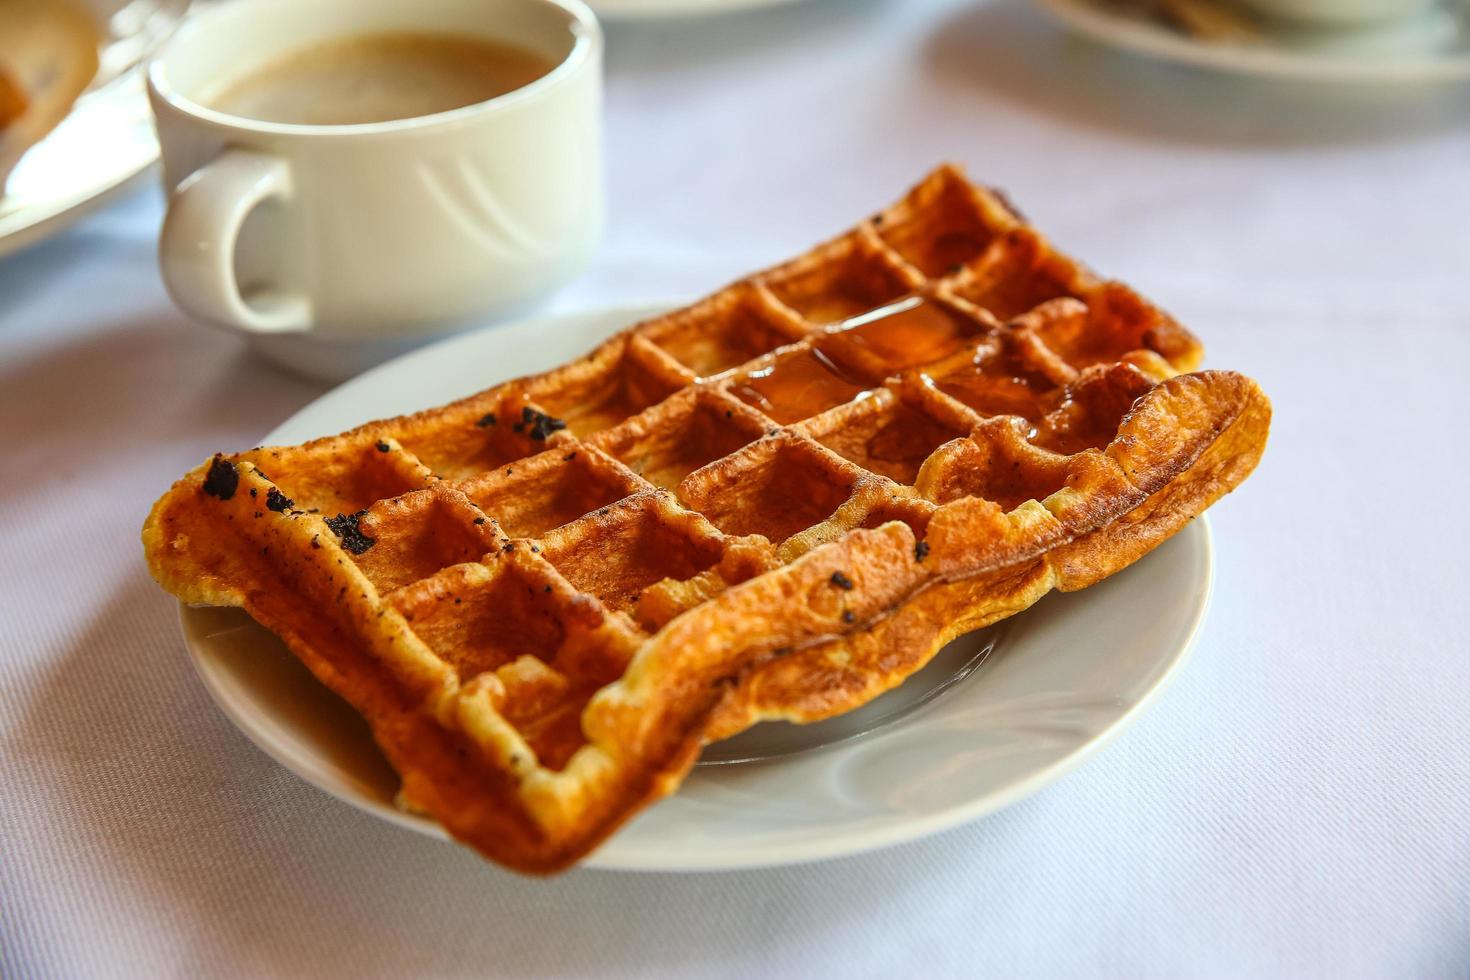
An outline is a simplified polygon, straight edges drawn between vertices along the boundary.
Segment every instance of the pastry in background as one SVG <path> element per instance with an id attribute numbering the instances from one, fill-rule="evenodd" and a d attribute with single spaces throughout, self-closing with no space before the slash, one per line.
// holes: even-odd
<path id="1" fill-rule="evenodd" d="M 23 114 L 27 106 L 27 100 L 16 80 L 0 65 L 0 130 Z"/>
<path id="2" fill-rule="evenodd" d="M 1109 5 L 1143 19 L 1159 22 L 1198 39 L 1209 42 L 1229 43 L 1254 41 L 1260 39 L 1260 29 L 1249 14 L 1218 0 L 1110 0 Z"/>
<path id="3" fill-rule="evenodd" d="M 1158 6 L 1160 14 L 1178 28 L 1199 38 L 1211 41 L 1249 41 L 1257 38 L 1259 33 L 1246 15 L 1226 5 L 1206 0 L 1161 0 Z"/>
<path id="4" fill-rule="evenodd" d="M 26 151 L 41 140 L 63 120 L 97 73 L 100 34 L 90 14 L 64 0 L 0 0 L 0 196 L 11 173 Z"/>

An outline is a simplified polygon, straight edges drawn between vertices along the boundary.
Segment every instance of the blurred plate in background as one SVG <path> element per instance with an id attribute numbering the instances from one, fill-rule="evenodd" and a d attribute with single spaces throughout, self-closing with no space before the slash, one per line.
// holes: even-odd
<path id="1" fill-rule="evenodd" d="M 1219 71 L 1299 81 L 1426 84 L 1470 80 L 1470 7 L 1458 0 L 1436 5 L 1424 14 L 1375 29 L 1337 30 L 1285 29 L 1261 32 L 1249 40 L 1205 40 L 1105 0 L 1038 0 L 1044 8 L 1075 30 L 1097 41 L 1157 59 Z"/>
<path id="2" fill-rule="evenodd" d="M 0 257 L 52 234 L 123 191 L 159 157 L 140 63 L 167 37 L 190 4 L 187 0 L 89 0 L 82 4 L 96 17 L 102 38 L 98 74 L 66 119 L 22 157 L 0 198 Z"/>
<path id="3" fill-rule="evenodd" d="M 608 20 L 637 20 L 667 18 L 683 18 L 718 14 L 792 3 L 798 0 L 586 0 L 599 17 Z"/>

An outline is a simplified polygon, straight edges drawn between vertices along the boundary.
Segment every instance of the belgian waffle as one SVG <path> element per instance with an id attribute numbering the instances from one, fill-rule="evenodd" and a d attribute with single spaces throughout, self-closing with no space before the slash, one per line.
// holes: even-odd
<path id="1" fill-rule="evenodd" d="M 526 873 L 559 871 L 587 853 L 637 809 L 676 788 L 704 744 L 767 718 L 806 722 L 845 711 L 900 683 L 953 637 L 1024 609 L 1052 588 L 1079 589 L 1133 562 L 1246 477 L 1263 451 L 1271 410 L 1255 383 L 1231 372 L 1195 372 L 1202 350 L 1190 332 L 1122 284 L 1102 280 L 1056 251 L 1001 198 L 942 167 L 896 205 L 798 259 L 743 280 L 688 308 L 630 327 L 580 360 L 435 409 L 297 446 L 216 456 L 185 476 L 156 504 L 142 535 L 155 578 L 185 602 L 242 606 L 363 714 L 402 781 L 401 799 L 492 859 Z"/>

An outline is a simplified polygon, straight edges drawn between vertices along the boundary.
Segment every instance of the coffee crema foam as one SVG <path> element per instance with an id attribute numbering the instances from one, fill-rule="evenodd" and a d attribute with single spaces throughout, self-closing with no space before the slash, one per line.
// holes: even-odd
<path id="1" fill-rule="evenodd" d="M 549 73 L 556 65 L 550 60 L 512 44 L 462 35 L 405 32 L 356 36 L 316 44 L 283 54 L 218 86 L 214 92 L 201 100 L 211 108 L 237 116 L 268 122 L 305 125 L 351 125 L 413 118 L 465 107 L 512 92 Z"/>

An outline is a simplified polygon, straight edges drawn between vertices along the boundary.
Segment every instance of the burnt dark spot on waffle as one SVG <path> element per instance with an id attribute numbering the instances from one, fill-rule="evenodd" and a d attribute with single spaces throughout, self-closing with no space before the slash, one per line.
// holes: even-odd
<path id="1" fill-rule="evenodd" d="M 320 549 L 321 547 L 319 540 L 319 536 L 314 535 L 310 543 L 311 548 L 316 549 Z"/>
<path id="2" fill-rule="evenodd" d="M 540 551 L 539 547 L 535 545 L 530 545 L 530 549 L 532 553 L 539 553 Z"/>
<path id="3" fill-rule="evenodd" d="M 844 610 L 841 615 L 841 618 L 844 623 L 849 624 L 855 622 L 856 616 L 851 610 Z"/>
<path id="4" fill-rule="evenodd" d="M 543 591 L 546 593 L 552 592 L 552 587 L 549 583 L 543 587 Z"/>
<path id="5" fill-rule="evenodd" d="M 513 475 L 514 471 L 512 467 L 506 467 L 506 475 L 508 476 Z"/>
<path id="6" fill-rule="evenodd" d="M 855 587 L 853 581 L 842 572 L 838 571 L 832 573 L 830 580 L 831 584 L 836 587 L 845 590 L 851 590 Z"/>
<path id="7" fill-rule="evenodd" d="M 871 219 L 872 224 L 875 226 L 881 226 L 884 222 L 884 215 L 880 213 L 874 215 Z"/>
<path id="8" fill-rule="evenodd" d="M 286 496 L 277 488 L 271 487 L 268 491 L 266 505 L 268 509 L 274 512 L 282 512 L 294 506 L 294 501 L 290 498 Z"/>
<path id="9" fill-rule="evenodd" d="M 959 263 L 953 263 L 947 269 L 947 273 L 951 275 L 957 274 L 963 270 L 963 265 Z"/>
<path id="10" fill-rule="evenodd" d="M 326 520 L 327 525 L 339 538 L 344 548 L 354 554 L 363 554 L 376 543 L 376 539 L 367 536 L 360 529 L 360 519 L 367 511 L 360 511 L 352 515 L 339 514 Z"/>
<path id="11" fill-rule="evenodd" d="M 574 451 L 569 453 L 563 457 L 563 461 L 569 462 L 575 459 L 578 453 Z"/>
<path id="12" fill-rule="evenodd" d="M 921 562 L 926 558 L 930 551 L 930 547 L 928 543 L 924 541 L 918 541 L 914 547 L 914 556 L 916 561 Z"/>
<path id="13" fill-rule="evenodd" d="M 474 525 L 482 525 L 487 522 L 485 517 L 478 517 L 473 520 Z"/>
<path id="14" fill-rule="evenodd" d="M 256 519 L 262 518 L 264 515 L 264 511 L 255 511 L 253 514 L 253 518 Z"/>
<path id="15" fill-rule="evenodd" d="M 775 649 L 771 652 L 773 657 L 783 657 L 791 654 L 794 648 L 789 646 L 784 646 Z"/>
<path id="16" fill-rule="evenodd" d="M 496 425 L 498 421 L 495 412 L 489 412 L 476 421 L 476 426 L 483 428 Z"/>
<path id="17" fill-rule="evenodd" d="M 515 551 L 515 544 L 512 542 L 507 542 L 502 546 L 502 550 L 507 553 Z"/>
<path id="18" fill-rule="evenodd" d="M 378 441 L 376 444 L 376 448 L 379 452 L 384 453 L 390 452 L 392 447 L 387 443 L 383 441 Z"/>
<path id="19" fill-rule="evenodd" d="M 529 426 L 529 437 L 536 441 L 544 441 L 554 432 L 566 428 L 566 422 L 534 409 L 526 405 L 522 410 L 522 422 Z"/>
<path id="20" fill-rule="evenodd" d="M 249 493 L 252 498 L 256 498 L 258 495 L 258 487 L 251 487 Z"/>
<path id="21" fill-rule="evenodd" d="M 234 464 L 225 460 L 221 454 L 215 454 L 202 486 L 203 491 L 222 500 L 230 500 L 235 493 L 239 482 L 239 476 Z"/>

